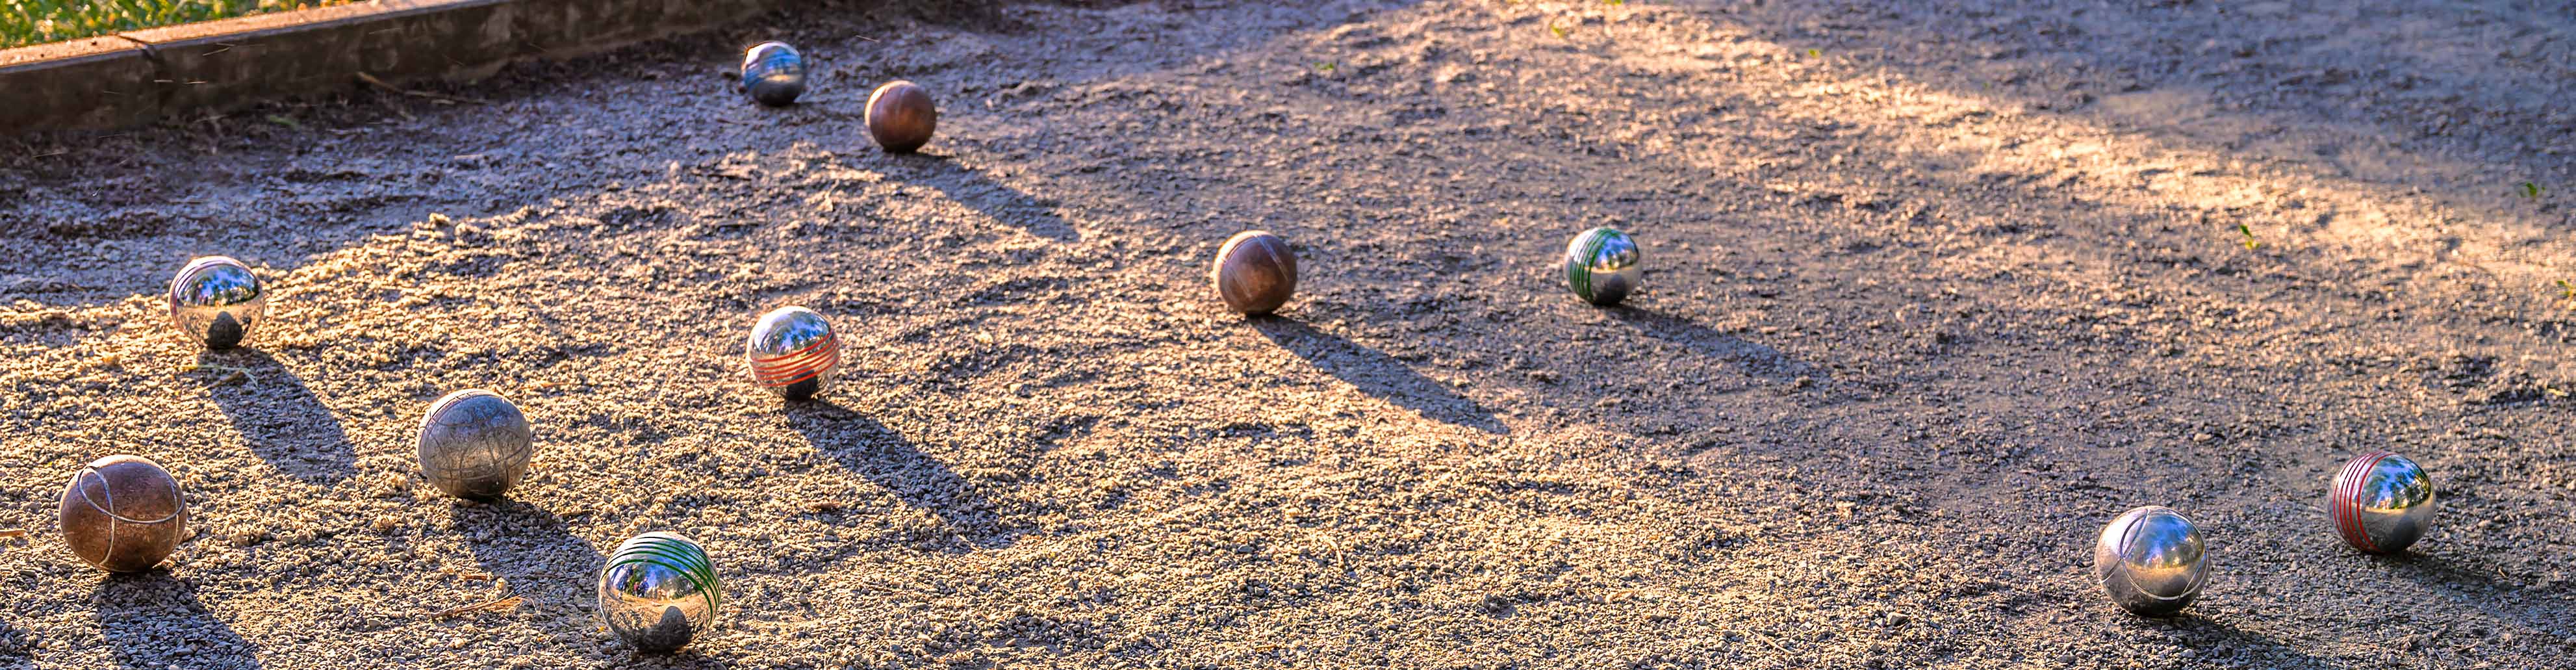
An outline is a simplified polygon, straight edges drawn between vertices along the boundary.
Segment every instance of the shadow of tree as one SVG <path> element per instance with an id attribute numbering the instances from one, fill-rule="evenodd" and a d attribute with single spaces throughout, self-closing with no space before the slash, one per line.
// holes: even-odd
<path id="1" fill-rule="evenodd" d="M 884 164 L 891 175 L 909 182 L 927 184 L 938 189 L 949 198 L 976 210 L 995 220 L 1021 228 L 1035 235 L 1059 242 L 1080 241 L 1080 234 L 1058 214 L 1055 203 L 1039 199 L 987 177 L 977 170 L 962 165 L 946 156 L 928 154 L 886 155 Z"/>
<path id="2" fill-rule="evenodd" d="M 1252 325 L 1275 343 L 1369 395 L 1402 406 L 1425 417 L 1494 434 L 1506 434 L 1509 430 L 1488 410 L 1437 381 L 1421 375 L 1399 360 L 1291 318 L 1274 316 L 1251 318 Z"/>
<path id="3" fill-rule="evenodd" d="M 906 504 L 934 514 L 954 533 L 954 538 L 936 538 L 926 543 L 942 551 L 963 552 L 974 549 L 1007 547 L 1015 542 L 1019 531 L 1002 527 L 992 501 L 940 460 L 926 454 L 906 438 L 869 417 L 823 398 L 786 406 L 789 421 L 818 453 L 831 455 L 847 469 L 864 476 Z"/>
<path id="4" fill-rule="evenodd" d="M 594 578 L 604 566 L 606 558 L 593 544 L 570 533 L 557 515 L 533 504 L 515 500 L 485 503 L 458 500 L 450 503 L 451 521 L 465 537 L 482 571 L 497 578 L 510 594 L 524 597 L 520 610 L 533 613 L 538 623 L 555 632 L 585 634 L 592 628 L 591 609 L 596 596 Z M 450 607 L 474 603 L 446 603 Z"/>
<path id="5" fill-rule="evenodd" d="M 196 595 L 194 586 L 158 570 L 141 573 L 105 575 L 91 598 L 102 636 L 114 647 L 113 655 L 122 668 L 180 667 L 231 670 L 260 668 L 254 653 L 258 650 L 205 608 Z"/>
<path id="6" fill-rule="evenodd" d="M 355 474 L 355 452 L 339 420 L 315 395 L 300 378 L 265 352 L 251 348 L 201 352 L 197 361 L 201 369 L 215 372 L 214 385 L 206 389 L 207 396 L 218 404 L 245 443 L 263 459 L 285 474 L 327 486 Z M 232 370 L 243 375 L 238 384 L 230 382 Z"/>
<path id="7" fill-rule="evenodd" d="M 1751 376 L 1774 382 L 1787 381 L 1803 376 L 1821 380 L 1826 376 L 1821 368 L 1790 358 L 1772 347 L 1744 340 L 1683 318 L 1644 308 L 1623 305 L 1605 308 L 1607 314 L 1645 334 L 1686 348 L 1697 354 L 1733 363 Z"/>

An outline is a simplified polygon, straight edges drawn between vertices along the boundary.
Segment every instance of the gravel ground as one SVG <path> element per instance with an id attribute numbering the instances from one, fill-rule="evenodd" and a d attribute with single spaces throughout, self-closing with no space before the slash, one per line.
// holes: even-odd
<path id="1" fill-rule="evenodd" d="M 465 101 L 361 93 L 104 136 L 17 139 L 1 167 L 0 378 L 0 526 L 28 532 L 0 546 L 0 658 L 35 667 L 1926 667 L 2563 668 L 2576 664 L 2576 451 L 2565 439 L 2576 405 L 2576 237 L 2576 10 L 2562 3 L 1883 2 L 1014 5 L 961 17 L 836 5 L 436 91 Z M 688 532 L 716 553 L 729 595 L 721 631 L 673 657 L 636 656 L 608 638 L 590 612 L 603 550 L 647 529 Z M 55 493 L 78 464 L 117 451 L 160 459 L 187 485 L 194 534 L 162 572 L 109 578 L 77 563 L 55 532 Z M 448 500 L 416 475 L 410 435 L 431 399 L 478 385 L 517 399 L 539 430 L 533 475 L 505 504 Z M 2200 603 L 2169 621 L 2129 617 L 2089 577 L 2093 533 L 2123 509 L 2168 504 L 2201 524 L 2218 573 Z M 2339 544 L 2318 503 L 2341 460 L 2383 446 L 2425 463 L 2444 495 L 2440 526 L 2406 556 L 2369 558 Z M 169 333 L 156 294 L 192 254 L 246 260 L 273 288 L 270 318 L 242 352 L 199 353 Z M 784 404 L 750 386 L 738 347 L 759 312 L 792 303 L 826 313 L 846 337 L 845 378 L 817 402 Z M 1244 228 L 1276 230 L 1299 247 L 1302 293 L 1275 319 L 1223 314 L 1203 275 L 1215 246 Z M 1570 234 L 1605 223 L 1635 232 L 1647 257 L 1646 287 L 1622 308 L 1591 308 L 1564 292 L 1553 264 Z M 941 134 L 921 157 L 879 154 L 859 126 L 869 87 L 901 77 L 941 97 Z M 804 105 L 763 110 L 729 93 L 727 68 L 742 45 L 787 38 L 821 62 Z M 516 595 L 517 605 L 438 613 Z"/>

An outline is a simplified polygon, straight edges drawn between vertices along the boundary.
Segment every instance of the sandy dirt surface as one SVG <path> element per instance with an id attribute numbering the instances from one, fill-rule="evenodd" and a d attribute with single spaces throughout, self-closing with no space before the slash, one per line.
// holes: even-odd
<path id="1" fill-rule="evenodd" d="M 1884 2 L 1018 5 L 962 18 L 838 5 L 435 91 L 478 102 L 367 94 L 106 136 L 12 140 L 0 176 L 0 527 L 29 531 L 0 547 L 0 658 L 35 667 L 1396 667 L 2563 668 L 2576 664 L 2575 299 L 2555 282 L 2576 280 L 2576 12 L 2563 3 Z M 79 463 L 120 451 L 162 460 L 186 483 L 195 533 L 162 572 L 108 578 L 76 562 L 55 533 L 56 492 Z M 648 529 L 688 532 L 716 553 L 729 595 L 721 631 L 674 657 L 636 656 L 609 638 L 590 612 L 603 550 Z M 457 503 L 419 479 L 410 437 L 430 400 L 479 385 L 515 398 L 538 427 L 534 474 L 505 504 Z M 2201 524 L 2217 572 L 2202 601 L 2170 621 L 2127 616 L 2089 575 L 2094 532 L 2126 508 L 2171 505 Z M 2444 496 L 2439 527 L 2403 557 L 2367 557 L 2340 545 L 2319 505 L 2334 466 L 2378 447 L 2422 461 Z M 240 352 L 199 353 L 170 333 L 156 295 L 189 256 L 236 255 L 273 287 L 270 319 Z M 818 402 L 783 404 L 750 385 L 739 347 L 759 312 L 792 303 L 830 315 L 846 337 L 845 378 Z M 1245 228 L 1276 230 L 1298 245 L 1302 291 L 1276 319 L 1223 314 L 1203 274 L 1218 243 Z M 1564 291 L 1555 263 L 1569 235 L 1607 223 L 1639 236 L 1647 284 L 1624 308 L 1591 308 Z M 920 157 L 881 155 L 859 125 L 868 88 L 901 77 L 940 96 L 941 134 Z M 805 105 L 763 110 L 729 92 L 736 50 L 778 37 L 820 61 Z M 516 594 L 517 606 L 435 615 Z"/>

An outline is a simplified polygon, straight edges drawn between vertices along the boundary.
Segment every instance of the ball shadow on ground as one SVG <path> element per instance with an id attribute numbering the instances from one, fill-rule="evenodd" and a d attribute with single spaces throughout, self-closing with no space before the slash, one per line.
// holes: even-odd
<path id="1" fill-rule="evenodd" d="M 1019 227 L 1035 235 L 1059 242 L 1075 242 L 1080 240 L 1080 234 L 1058 214 L 1054 203 L 1033 197 L 1017 189 L 990 179 L 980 171 L 959 164 L 947 156 L 928 154 L 898 154 L 884 156 L 889 175 L 913 183 L 926 184 L 938 189 L 950 199 L 976 210 L 997 221 Z"/>
<path id="2" fill-rule="evenodd" d="M 1018 531 L 1003 527 L 992 501 L 977 490 L 975 486 L 938 459 L 922 452 L 913 442 L 871 418 L 833 402 L 819 399 L 788 403 L 786 411 L 789 421 L 818 453 L 830 455 L 844 467 L 869 479 L 906 504 L 936 515 L 966 546 L 932 537 L 921 542 L 927 547 L 959 554 L 974 549 L 1006 548 L 1016 542 Z"/>
<path id="3" fill-rule="evenodd" d="M 2172 626 L 2191 647 L 2213 653 L 2200 660 L 2250 667 L 2259 667 L 2277 670 L 2326 670 L 2336 666 L 2261 634 L 2243 630 L 2231 624 L 2194 613 L 2187 612 L 2163 621 Z"/>
<path id="4" fill-rule="evenodd" d="M 1604 309 L 1605 313 L 1645 334 L 1683 347 L 1697 354 L 1733 364 L 1752 377 L 1773 382 L 1787 382 L 1803 376 L 1822 381 L 1826 376 L 1821 368 L 1792 358 L 1772 347 L 1735 337 L 1684 318 L 1641 307 L 1621 305 Z"/>
<path id="5" fill-rule="evenodd" d="M 258 650 L 203 606 L 193 586 L 160 570 L 104 576 L 91 600 L 102 637 L 107 641 L 120 668 L 182 667 L 227 670 L 260 668 L 254 653 Z"/>
<path id="6" fill-rule="evenodd" d="M 482 503 L 448 499 L 449 511 L 456 531 L 464 536 L 482 571 L 500 581 L 507 594 L 494 593 L 483 600 L 521 596 L 523 610 L 554 619 L 545 623 L 586 630 L 589 624 L 585 619 L 595 598 L 595 578 L 607 560 L 592 543 L 570 533 L 558 515 L 532 504 L 515 500 Z M 431 603 L 437 609 L 477 604 L 473 602 Z"/>
<path id="7" fill-rule="evenodd" d="M 2508 582 L 2440 555 L 2407 551 L 2394 554 L 2369 554 L 2369 559 L 2389 572 L 2462 605 L 2477 609 L 2499 620 L 2511 622 L 2533 631 L 2562 639 L 2576 638 L 2576 620 L 2566 615 L 2576 611 L 2576 598 L 2563 591 L 2554 593 Z"/>
<path id="8" fill-rule="evenodd" d="M 1369 395 L 1406 408 L 1431 419 L 1498 435 L 1509 431 L 1490 411 L 1440 382 L 1421 375 L 1400 360 L 1287 316 L 1251 317 L 1252 325 L 1276 344 Z"/>
<path id="9" fill-rule="evenodd" d="M 339 420 L 315 395 L 300 378 L 265 352 L 251 348 L 201 352 L 198 358 L 199 370 L 211 379 L 205 390 L 252 451 L 283 473 L 313 483 L 329 486 L 355 474 L 355 452 Z"/>

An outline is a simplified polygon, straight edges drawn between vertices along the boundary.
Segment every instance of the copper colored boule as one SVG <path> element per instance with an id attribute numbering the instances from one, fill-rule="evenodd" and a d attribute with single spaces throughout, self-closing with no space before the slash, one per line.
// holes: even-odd
<path id="1" fill-rule="evenodd" d="M 872 93 L 866 106 L 865 123 L 874 140 L 890 153 L 911 153 L 932 139 L 937 120 L 937 111 L 934 101 L 924 88 L 911 82 L 899 80 L 882 85 Z"/>
<path id="2" fill-rule="evenodd" d="M 112 455 L 93 461 L 73 475 L 61 496 L 60 523 L 64 540 L 78 557 L 97 568 L 114 572 L 133 572 L 149 569 L 168 557 L 185 537 L 186 514 L 180 486 L 167 470 L 147 458 L 129 455 Z"/>
<path id="3" fill-rule="evenodd" d="M 1246 314 L 1269 314 L 1281 306 L 1292 296 L 1297 280 L 1297 264 L 1295 256 L 1283 238 L 1266 231 L 1255 230 L 1240 233 L 1227 240 L 1216 255 L 1212 272 L 1216 292 L 1230 310 Z"/>

